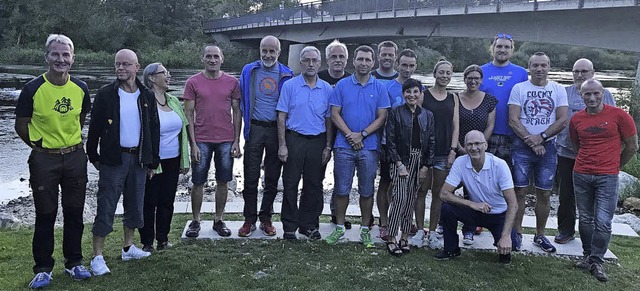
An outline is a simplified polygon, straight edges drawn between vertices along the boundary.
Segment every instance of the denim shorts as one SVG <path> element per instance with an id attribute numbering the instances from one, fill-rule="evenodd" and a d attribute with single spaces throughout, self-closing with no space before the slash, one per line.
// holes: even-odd
<path id="1" fill-rule="evenodd" d="M 233 142 L 214 143 L 204 142 L 197 142 L 197 145 L 200 150 L 200 163 L 192 162 L 192 181 L 194 185 L 203 185 L 207 180 L 212 158 L 214 155 L 215 173 L 216 181 L 225 182 L 231 181 L 233 177 L 233 158 L 231 155 L 231 150 Z"/>
<path id="2" fill-rule="evenodd" d="M 544 190 L 552 190 L 554 184 L 554 180 L 557 164 L 557 152 L 555 144 L 555 139 L 544 143 L 545 149 L 545 154 L 541 156 L 536 155 L 534 151 L 519 138 L 515 138 L 513 143 L 512 160 L 514 168 L 513 173 L 514 187 L 527 187 L 529 184 L 529 178 L 530 174 L 534 174 L 534 186 L 539 189 Z"/>
<path id="3" fill-rule="evenodd" d="M 434 159 L 433 168 L 443 171 L 447 171 L 450 169 L 447 169 L 448 156 L 435 156 Z"/>
<path id="4" fill-rule="evenodd" d="M 374 150 L 357 150 L 342 148 L 336 148 L 334 152 L 334 177 L 335 181 L 334 190 L 334 195 L 341 197 L 349 196 L 352 186 L 355 171 L 357 168 L 358 188 L 358 192 L 361 197 L 369 198 L 373 196 L 374 192 L 374 182 L 376 177 L 378 164 L 378 151 Z"/>

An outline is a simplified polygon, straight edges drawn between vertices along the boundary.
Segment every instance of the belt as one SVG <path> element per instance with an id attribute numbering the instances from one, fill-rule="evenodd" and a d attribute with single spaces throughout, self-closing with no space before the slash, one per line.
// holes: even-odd
<path id="1" fill-rule="evenodd" d="M 304 138 L 307 139 L 313 139 L 321 137 L 322 137 L 327 134 L 325 133 L 324 132 L 317 135 L 305 135 L 289 129 L 287 129 L 286 132 L 294 135 L 298 137 Z"/>
<path id="2" fill-rule="evenodd" d="M 139 147 L 121 147 L 121 152 L 125 153 L 136 154 L 139 152 Z"/>
<path id="3" fill-rule="evenodd" d="M 71 153 L 83 147 L 83 143 L 80 143 L 75 145 L 63 148 L 54 149 L 50 149 L 38 147 L 36 146 L 32 147 L 33 151 L 40 152 L 50 154 L 57 154 L 62 155 Z"/>
<path id="4" fill-rule="evenodd" d="M 277 122 L 275 121 L 263 121 L 252 119 L 251 120 L 251 124 L 260 126 L 265 127 L 275 127 L 277 126 Z"/>

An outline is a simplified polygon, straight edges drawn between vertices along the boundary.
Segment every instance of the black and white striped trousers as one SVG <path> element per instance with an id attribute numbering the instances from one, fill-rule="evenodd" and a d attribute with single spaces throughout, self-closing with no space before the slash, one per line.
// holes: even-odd
<path id="1" fill-rule="evenodd" d="M 393 237 L 397 236 L 399 228 L 403 233 L 409 233 L 412 223 L 414 206 L 417 199 L 417 192 L 419 188 L 418 178 L 418 174 L 420 166 L 420 159 L 421 153 L 419 149 L 411 149 L 409 164 L 405 166 L 409 174 L 407 177 L 400 177 L 398 174 L 398 168 L 395 163 L 391 163 L 392 192 L 390 199 L 390 207 L 388 217 L 388 235 Z"/>

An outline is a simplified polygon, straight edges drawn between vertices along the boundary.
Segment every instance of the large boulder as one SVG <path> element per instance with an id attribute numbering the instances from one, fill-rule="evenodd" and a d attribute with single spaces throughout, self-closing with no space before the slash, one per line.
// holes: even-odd
<path id="1" fill-rule="evenodd" d="M 624 208 L 632 211 L 639 210 L 640 210 L 640 198 L 634 197 L 629 197 L 624 200 L 623 205 Z"/>
<path id="2" fill-rule="evenodd" d="M 631 195 L 625 192 L 629 191 L 633 191 L 632 188 L 631 188 L 626 191 L 624 190 L 628 187 L 635 187 L 636 183 L 638 182 L 638 178 L 635 177 L 625 172 L 621 171 L 619 173 L 618 194 L 622 200 Z M 640 189 L 635 189 L 635 191 L 640 191 Z"/>
<path id="3" fill-rule="evenodd" d="M 0 213 L 0 228 L 12 228 L 17 226 L 20 224 L 20 220 L 13 216 L 13 215 L 6 213 Z"/>

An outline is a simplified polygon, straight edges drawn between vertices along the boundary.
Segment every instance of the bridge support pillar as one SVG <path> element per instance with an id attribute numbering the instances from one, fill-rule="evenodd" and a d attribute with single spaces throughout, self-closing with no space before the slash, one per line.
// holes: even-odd
<path id="1" fill-rule="evenodd" d="M 300 64 L 300 54 L 302 50 L 306 45 L 304 44 L 290 44 L 289 47 L 288 64 L 287 64 L 289 68 L 291 68 L 294 72 L 296 74 L 300 73 L 301 69 Z"/>

